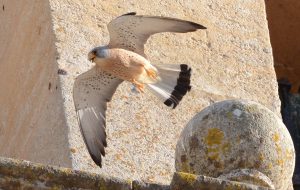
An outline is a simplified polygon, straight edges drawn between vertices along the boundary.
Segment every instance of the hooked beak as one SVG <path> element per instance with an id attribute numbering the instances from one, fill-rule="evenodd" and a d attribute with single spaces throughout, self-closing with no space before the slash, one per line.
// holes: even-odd
<path id="1" fill-rule="evenodd" d="M 94 51 L 92 51 L 88 53 L 88 59 L 89 61 L 94 62 L 94 60 L 96 57 L 96 52 Z"/>

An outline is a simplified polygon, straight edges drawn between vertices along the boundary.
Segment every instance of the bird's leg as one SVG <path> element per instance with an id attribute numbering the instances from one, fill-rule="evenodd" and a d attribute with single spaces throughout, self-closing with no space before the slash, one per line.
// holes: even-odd
<path id="1" fill-rule="evenodd" d="M 157 79 L 157 72 L 153 69 L 146 69 L 145 67 L 145 70 L 148 76 L 153 79 Z"/>
<path id="2" fill-rule="evenodd" d="M 134 79 L 133 78 L 132 82 L 136 87 L 139 91 L 140 92 L 144 93 L 145 85 L 144 84 L 139 82 Z"/>

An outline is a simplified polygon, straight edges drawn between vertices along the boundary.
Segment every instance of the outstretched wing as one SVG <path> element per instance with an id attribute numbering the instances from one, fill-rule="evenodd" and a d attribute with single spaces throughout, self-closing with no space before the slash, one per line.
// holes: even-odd
<path id="1" fill-rule="evenodd" d="M 73 89 L 73 96 L 76 110 L 82 135 L 84 139 L 86 145 L 91 156 L 95 163 L 101 167 L 101 155 L 105 156 L 105 152 L 104 148 L 107 146 L 105 129 L 106 125 L 105 118 L 106 118 L 105 114 L 107 106 L 107 104 L 111 99 L 118 85 L 123 81 L 105 72 L 100 70 L 96 66 L 90 70 L 82 74 L 76 78 Z"/>
<path id="2" fill-rule="evenodd" d="M 110 36 L 109 48 L 121 48 L 129 50 L 139 54 L 145 57 L 144 49 L 144 45 L 149 37 L 153 34 L 157 33 L 166 32 L 174 32 L 183 33 L 196 31 L 198 29 L 206 29 L 206 27 L 196 23 L 188 21 L 173 18 L 156 16 L 149 16 L 137 15 L 133 12 L 120 16 L 113 20 L 108 24 L 108 28 Z"/>

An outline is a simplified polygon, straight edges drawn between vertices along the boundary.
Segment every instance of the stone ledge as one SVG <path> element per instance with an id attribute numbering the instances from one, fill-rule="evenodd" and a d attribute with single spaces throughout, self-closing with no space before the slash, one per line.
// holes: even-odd
<path id="1" fill-rule="evenodd" d="M 126 181 L 111 177 L 107 177 L 102 175 L 79 171 L 63 168 L 52 166 L 48 166 L 40 164 L 32 163 L 28 161 L 24 161 L 7 158 L 0 157 L 0 189 L 56 189 L 97 189 L 104 190 L 108 189 L 113 190 L 131 190 L 131 181 Z"/>
<path id="2" fill-rule="evenodd" d="M 170 190 L 170 186 L 168 185 L 155 184 L 147 183 L 139 181 L 133 181 L 132 184 L 132 189 L 135 190 Z"/>
<path id="3" fill-rule="evenodd" d="M 39 189 L 43 190 L 58 189 L 83 189 L 118 190 L 194 190 L 198 189 L 215 190 L 235 189 L 242 190 L 264 190 L 268 188 L 260 187 L 253 185 L 225 180 L 203 176 L 184 173 L 179 172 L 174 174 L 171 185 L 152 184 L 139 181 L 127 181 L 112 177 L 81 171 L 72 170 L 72 169 L 44 165 L 21 160 L 0 157 L 0 189 L 10 190 L 11 189 Z"/>
<path id="4" fill-rule="evenodd" d="M 267 190 L 268 188 L 258 186 L 249 184 L 231 181 L 215 178 L 199 175 L 187 174 L 189 173 L 176 172 L 173 177 L 173 179 L 171 185 L 171 190 L 196 190 L 200 189 L 211 190 L 223 190 L 227 189 L 242 190 Z"/>

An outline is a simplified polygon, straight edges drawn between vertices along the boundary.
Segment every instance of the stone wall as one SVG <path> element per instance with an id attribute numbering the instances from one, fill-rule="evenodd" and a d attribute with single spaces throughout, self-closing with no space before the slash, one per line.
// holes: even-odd
<path id="1" fill-rule="evenodd" d="M 244 1 L 240 0 L 215 2 L 209 1 L 166 1 L 154 2 L 150 0 L 136 1 L 84 1 L 80 0 L 66 1 L 50 0 L 55 32 L 57 39 L 56 46 L 60 56 L 58 63 L 59 68 L 66 70 L 69 74 L 61 77 L 61 81 L 67 118 L 67 123 L 70 132 L 69 138 L 72 151 L 73 168 L 80 169 L 126 178 L 141 179 L 165 183 L 169 181 L 174 170 L 174 151 L 176 142 L 182 129 L 191 118 L 204 107 L 215 101 L 231 98 L 241 98 L 253 100 L 262 103 L 279 115 L 279 104 L 276 79 L 273 66 L 272 51 L 269 38 L 265 10 L 264 1 Z M 87 53 L 91 48 L 108 42 L 109 38 L 106 26 L 109 21 L 118 16 L 131 11 L 136 11 L 141 14 L 168 16 L 190 20 L 202 24 L 209 29 L 187 34 L 162 34 L 151 37 L 146 47 L 146 51 L 152 63 L 183 63 L 191 65 L 193 69 L 192 83 L 193 89 L 186 97 L 178 108 L 174 110 L 170 110 L 148 93 L 137 95 L 131 94 L 129 83 L 124 83 L 119 87 L 108 108 L 107 121 L 108 146 L 102 169 L 97 168 L 89 157 L 80 135 L 74 111 L 72 96 L 72 86 L 75 77 L 88 69 L 91 65 L 87 60 Z"/>
<path id="2" fill-rule="evenodd" d="M 10 148 L 2 144 L 1 155 L 9 156 L 58 165 L 71 166 L 68 157 L 70 153 L 73 168 L 105 174 L 126 179 L 139 179 L 164 183 L 170 182 L 174 169 L 174 157 L 176 142 L 183 127 L 193 116 L 207 105 L 220 100 L 235 98 L 249 99 L 261 103 L 279 115 L 280 103 L 278 98 L 276 78 L 273 66 L 272 51 L 269 39 L 265 10 L 264 1 L 225 0 L 213 2 L 209 0 L 197 1 L 166 1 L 154 2 L 150 0 L 134 1 L 73 0 L 69 1 L 50 0 L 50 10 L 45 1 L 29 1 L 5 0 L 0 20 L 7 23 L 8 29 L 0 29 L 0 39 L 9 45 L 0 47 L 1 62 L 6 54 L 5 63 L 0 65 L 1 71 L 6 70 L 0 76 L 0 89 L 8 89 L 0 92 L 0 105 L 4 107 L 0 114 L 1 128 L 6 133 L 1 133 L 1 142 L 10 143 Z M 193 69 L 192 83 L 193 89 L 175 110 L 170 110 L 148 93 L 136 95 L 130 92 L 130 84 L 124 83 L 120 86 L 108 107 L 107 124 L 108 146 L 102 170 L 95 166 L 88 154 L 80 134 L 72 98 L 72 90 L 74 78 L 92 66 L 87 60 L 87 53 L 91 48 L 108 42 L 109 38 L 106 25 L 112 19 L 130 11 L 136 11 L 140 14 L 168 16 L 195 21 L 209 28 L 205 31 L 185 34 L 162 34 L 151 37 L 146 47 L 146 51 L 152 63 L 183 63 L 191 65 Z M 58 76 L 57 69 L 65 70 L 68 74 Z M 52 34 L 52 26 L 55 33 L 56 41 Z M 58 55 L 54 54 L 56 48 Z"/>
<path id="3" fill-rule="evenodd" d="M 69 157 L 69 153 L 67 128 L 64 114 L 60 83 L 57 76 L 58 69 L 56 61 L 57 54 L 54 44 L 55 40 L 48 1 L 32 0 L 2 0 L 0 3 L 0 21 L 1 25 L 0 30 L 0 154 L 4 156 L 25 159 L 37 162 L 71 167 L 71 161 Z"/>

